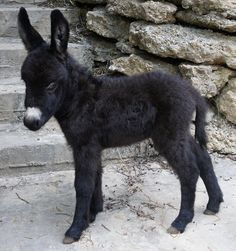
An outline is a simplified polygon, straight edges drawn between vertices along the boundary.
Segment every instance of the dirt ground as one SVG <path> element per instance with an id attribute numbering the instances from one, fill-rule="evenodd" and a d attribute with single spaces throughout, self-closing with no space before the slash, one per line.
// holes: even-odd
<path id="1" fill-rule="evenodd" d="M 176 177 L 169 169 L 165 167 L 165 163 L 158 164 L 153 161 L 146 162 L 138 160 L 134 161 L 122 161 L 110 163 L 104 166 L 103 188 L 105 197 L 105 210 L 97 216 L 96 220 L 84 233 L 80 241 L 69 245 L 63 245 L 62 241 L 64 233 L 71 223 L 75 204 L 75 195 L 73 185 L 74 172 L 72 170 L 12 178 L 0 178 L 0 251 L 62 251 L 66 250 L 95 251 L 105 250 L 120 251 L 165 251 L 170 250 L 185 251 L 236 251 L 236 162 L 229 159 L 224 159 L 212 156 L 214 165 L 226 201 L 222 204 L 220 213 L 215 216 L 209 216 L 202 214 L 207 202 L 207 195 L 203 183 L 199 180 L 197 189 L 194 221 L 188 225 L 185 233 L 177 235 L 169 235 L 166 230 L 177 215 L 180 201 L 180 192 L 179 183 Z"/>

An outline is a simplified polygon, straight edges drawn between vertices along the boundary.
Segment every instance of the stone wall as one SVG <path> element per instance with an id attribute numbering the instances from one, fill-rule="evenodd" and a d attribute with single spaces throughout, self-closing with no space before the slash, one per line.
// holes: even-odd
<path id="1" fill-rule="evenodd" d="M 88 29 L 99 36 L 94 43 L 95 61 L 108 62 L 110 71 L 130 75 L 147 71 L 160 70 L 173 74 L 180 74 L 191 82 L 200 92 L 204 96 L 209 99 L 211 106 L 208 118 L 208 124 L 209 148 L 213 151 L 226 154 L 236 154 L 236 36 L 236 0 L 169 0 L 165 1 L 137 0 L 74 0 L 82 6 L 89 3 L 90 9 L 86 15 L 86 24 Z"/>

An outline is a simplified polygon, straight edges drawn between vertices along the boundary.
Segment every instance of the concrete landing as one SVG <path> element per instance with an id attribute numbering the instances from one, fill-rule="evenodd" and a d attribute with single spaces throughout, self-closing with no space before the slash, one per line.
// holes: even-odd
<path id="1" fill-rule="evenodd" d="M 75 202 L 75 195 L 73 185 L 74 171 L 64 171 L 37 175 L 8 178 L 0 178 L 0 251 L 65 251 L 69 250 L 92 251 L 98 251 L 102 250 L 109 251 L 168 251 L 172 250 L 183 251 L 234 251 L 236 246 L 236 230 L 235 226 L 236 218 L 236 164 L 230 159 L 221 159 L 214 157 L 214 164 L 217 175 L 224 194 L 224 202 L 221 206 L 221 212 L 215 216 L 209 216 L 202 214 L 208 199 L 204 185 L 200 180 L 197 189 L 194 221 L 188 225 L 185 233 L 171 236 L 165 232 L 178 212 L 180 197 L 180 192 L 178 180 L 167 168 L 161 168 L 157 163 L 119 162 L 110 164 L 104 167 L 103 188 L 105 196 L 105 211 L 99 214 L 96 220 L 85 232 L 80 241 L 71 245 L 63 245 L 62 240 L 64 233 L 71 223 Z"/>

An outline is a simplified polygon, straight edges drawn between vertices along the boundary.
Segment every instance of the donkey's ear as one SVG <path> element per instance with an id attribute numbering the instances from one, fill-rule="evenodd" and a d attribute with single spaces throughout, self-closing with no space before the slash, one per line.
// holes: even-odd
<path id="1" fill-rule="evenodd" d="M 38 47 L 43 43 L 45 42 L 39 33 L 33 28 L 31 24 L 26 10 L 24 9 L 26 8 L 21 7 L 18 16 L 18 28 L 19 34 L 28 52 L 29 52 Z"/>
<path id="2" fill-rule="evenodd" d="M 51 13 L 51 50 L 54 52 L 59 53 L 60 56 L 62 56 L 66 53 L 68 44 L 69 36 L 69 26 L 68 22 L 63 15 L 59 10 L 53 10 Z"/>

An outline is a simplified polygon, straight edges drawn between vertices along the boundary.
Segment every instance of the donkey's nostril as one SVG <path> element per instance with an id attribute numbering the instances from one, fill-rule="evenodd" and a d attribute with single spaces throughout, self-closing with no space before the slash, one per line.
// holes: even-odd
<path id="1" fill-rule="evenodd" d="M 29 119 L 25 117 L 24 120 L 24 125 L 29 129 L 33 131 L 39 130 L 41 127 L 41 121 L 36 119 L 35 120 Z"/>
<path id="2" fill-rule="evenodd" d="M 35 122 L 35 126 L 38 127 L 39 127 L 40 121 L 41 120 L 36 120 Z"/>

